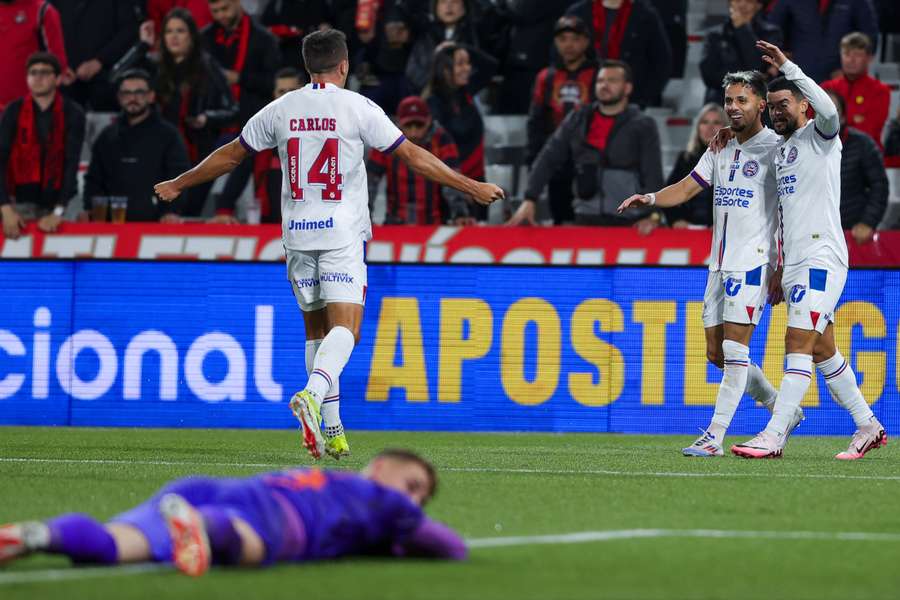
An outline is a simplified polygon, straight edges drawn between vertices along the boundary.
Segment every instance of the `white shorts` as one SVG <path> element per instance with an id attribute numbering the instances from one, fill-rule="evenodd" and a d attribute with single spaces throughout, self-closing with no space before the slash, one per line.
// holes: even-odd
<path id="1" fill-rule="evenodd" d="M 766 264 L 749 271 L 709 271 L 704 297 L 703 316 L 703 324 L 705 328 L 715 327 L 726 322 L 758 325 L 766 303 L 770 268 Z"/>
<path id="2" fill-rule="evenodd" d="M 842 265 L 831 265 L 816 262 L 785 266 L 782 281 L 783 292 L 788 306 L 788 327 L 807 330 L 813 330 L 823 333 L 828 324 L 834 320 L 834 311 L 842 293 L 847 277 L 847 268 Z"/>
<path id="3" fill-rule="evenodd" d="M 286 249 L 287 274 L 300 309 L 305 312 L 322 309 L 327 303 L 344 303 L 365 304 L 367 285 L 367 269 L 364 258 L 364 242 L 360 240 L 342 248 L 326 250 L 305 251 Z"/>

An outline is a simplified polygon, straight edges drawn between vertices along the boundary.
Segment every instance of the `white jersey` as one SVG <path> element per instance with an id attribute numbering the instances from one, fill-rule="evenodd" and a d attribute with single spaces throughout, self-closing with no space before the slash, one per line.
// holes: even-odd
<path id="1" fill-rule="evenodd" d="M 240 141 L 247 149 L 254 152 L 277 147 L 283 169 L 282 192 L 282 221 L 284 246 L 292 250 L 325 250 L 341 248 L 361 238 L 367 240 L 371 238 L 371 223 L 368 205 L 368 187 L 365 163 L 365 145 L 390 153 L 405 140 L 404 136 L 382 109 L 363 96 L 331 84 L 311 83 L 272 102 L 252 117 L 242 130 Z"/>
<path id="2" fill-rule="evenodd" d="M 823 133 L 812 119 L 803 127 L 796 130 L 787 141 L 781 140 L 775 155 L 775 160 L 782 225 L 784 265 L 795 265 L 815 259 L 837 262 L 848 268 L 848 253 L 840 216 L 840 181 L 842 146 L 836 122 L 830 135 Z M 817 111 L 817 119 L 837 113 L 828 95 L 813 82 L 804 76 L 799 67 L 787 61 L 781 68 L 787 78 L 795 82 Z"/>
<path id="3" fill-rule="evenodd" d="M 748 271 L 767 263 L 775 265 L 777 258 L 775 242 L 777 231 L 777 201 L 773 160 L 773 152 L 781 138 L 766 127 L 742 144 L 732 137 L 724 149 L 715 154 L 707 149 L 690 175 L 702 186 L 713 189 L 714 200 L 713 225 L 710 271 Z"/>

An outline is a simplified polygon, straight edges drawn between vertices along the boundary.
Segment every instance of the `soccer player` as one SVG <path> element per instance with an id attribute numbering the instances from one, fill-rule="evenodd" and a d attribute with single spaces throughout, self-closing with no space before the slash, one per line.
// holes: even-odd
<path id="1" fill-rule="evenodd" d="M 487 205 L 503 196 L 503 191 L 493 184 L 477 182 L 456 172 L 426 150 L 408 141 L 379 107 L 361 95 L 344 89 L 349 69 L 346 37 L 335 29 L 311 33 L 303 39 L 302 55 L 311 83 L 270 103 L 248 121 L 238 139 L 219 148 L 201 163 L 175 179 L 157 184 L 154 190 L 163 201 L 171 201 L 184 190 L 230 172 L 251 153 L 277 147 L 284 173 L 282 192 L 283 238 L 286 251 L 288 277 L 304 318 L 306 333 L 306 365 L 309 378 L 304 389 L 293 396 L 289 405 L 301 424 L 304 445 L 316 460 L 325 452 L 336 458 L 350 454 L 350 450 L 339 415 L 339 377 L 359 337 L 367 282 L 363 243 L 371 237 L 364 145 L 400 157 L 412 170 L 441 185 L 452 187 L 472 197 L 478 204 Z"/>
<path id="2" fill-rule="evenodd" d="M 762 123 L 766 91 L 765 75 L 755 71 L 741 71 L 727 74 L 723 80 L 725 99 L 724 105 L 733 135 L 723 152 L 706 151 L 693 171 L 682 180 L 655 193 L 632 195 L 619 206 L 619 212 L 635 205 L 675 206 L 689 200 L 705 188 L 714 188 L 714 203 L 712 255 L 704 298 L 703 324 L 705 328 L 708 360 L 724 371 L 712 419 L 709 425 L 692 445 L 683 449 L 683 455 L 701 457 L 722 456 L 724 436 L 744 392 L 772 410 L 777 393 L 757 365 L 749 360 L 749 342 L 766 304 L 771 272 L 777 262 L 775 239 L 777 202 L 772 156 L 779 137 Z M 798 425 L 803 416 L 798 406 L 790 422 L 791 429 Z"/>
<path id="3" fill-rule="evenodd" d="M 835 346 L 833 330 L 834 311 L 846 281 L 848 268 L 848 253 L 840 219 L 840 178 L 842 146 L 838 111 L 828 95 L 776 46 L 759 40 L 756 47 L 763 53 L 763 60 L 779 69 L 785 75 L 772 81 L 768 87 L 768 103 L 774 129 L 783 136 L 774 155 L 783 234 L 784 269 L 781 284 L 788 306 L 788 325 L 785 339 L 786 365 L 773 416 L 763 432 L 747 442 L 731 447 L 734 454 L 749 458 L 778 457 L 782 454 L 794 415 L 810 383 L 813 360 L 825 379 L 829 389 L 839 404 L 849 411 L 857 427 L 847 451 L 839 453 L 836 458 L 846 460 L 860 459 L 871 450 L 886 444 L 887 436 L 860 392 L 853 371 Z M 817 114 L 811 122 L 806 116 L 810 104 Z"/>
<path id="4" fill-rule="evenodd" d="M 463 559 L 466 555 L 466 544 L 453 530 L 426 517 L 421 508 L 435 493 L 436 477 L 433 465 L 407 450 L 386 450 L 377 455 L 360 474 L 303 468 L 239 478 L 192 477 L 171 482 L 143 503 L 103 524 L 83 514 L 65 514 L 43 522 L 31 521 L 0 526 L 0 564 L 34 553 L 62 554 L 79 564 L 115 564 L 145 562 L 172 563 L 182 572 L 195 576 L 203 574 L 211 564 L 263 566 L 278 562 L 305 562 L 357 555 L 384 555 Z"/>

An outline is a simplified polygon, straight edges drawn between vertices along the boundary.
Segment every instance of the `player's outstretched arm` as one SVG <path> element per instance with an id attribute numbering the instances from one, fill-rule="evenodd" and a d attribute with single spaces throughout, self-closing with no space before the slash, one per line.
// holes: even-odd
<path id="1" fill-rule="evenodd" d="M 426 517 L 418 527 L 407 539 L 394 545 L 393 552 L 396 556 L 411 557 L 423 557 L 454 560 L 464 560 L 467 555 L 467 549 L 464 540 L 454 531 L 450 528 Z"/>
<path id="2" fill-rule="evenodd" d="M 840 129 L 840 122 L 837 109 L 829 96 L 816 82 L 804 74 L 799 66 L 787 59 L 783 52 L 775 45 L 760 40 L 755 44 L 762 53 L 762 59 L 767 63 L 776 66 L 785 76 L 789 80 L 795 83 L 816 113 L 815 126 L 822 135 L 829 138 L 837 134 Z"/>
<path id="3" fill-rule="evenodd" d="M 175 199 L 186 189 L 213 180 L 222 175 L 230 172 L 240 164 L 249 154 L 239 140 L 235 139 L 231 142 L 220 147 L 209 155 L 200 163 L 191 169 L 183 173 L 174 179 L 159 183 L 154 186 L 154 191 L 161 200 L 169 202 Z"/>
<path id="4" fill-rule="evenodd" d="M 651 205 L 663 208 L 673 207 L 688 201 L 699 193 L 703 189 L 692 176 L 688 175 L 680 181 L 664 188 L 656 193 L 633 195 L 621 203 L 617 210 L 620 214 L 629 208 Z"/>
<path id="5" fill-rule="evenodd" d="M 408 140 L 404 140 L 394 152 L 402 160 L 415 172 L 439 184 L 451 187 L 474 198 L 479 204 L 488 205 L 497 200 L 503 199 L 504 193 L 502 189 L 494 184 L 478 182 L 459 173 L 450 168 L 434 155 Z"/>

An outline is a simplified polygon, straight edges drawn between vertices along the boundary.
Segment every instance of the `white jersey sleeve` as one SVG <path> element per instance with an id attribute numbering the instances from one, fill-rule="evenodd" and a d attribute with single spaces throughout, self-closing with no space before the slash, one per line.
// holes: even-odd
<path id="1" fill-rule="evenodd" d="M 244 127 L 240 135 L 240 142 L 248 151 L 257 152 L 275 147 L 279 144 L 276 135 L 280 119 L 280 115 L 278 110 L 279 102 L 275 100 L 267 105 L 250 118 Z"/>
<path id="2" fill-rule="evenodd" d="M 840 123 L 838 111 L 827 92 L 823 89 L 810 78 L 804 74 L 800 67 L 791 61 L 786 61 L 780 69 L 788 80 L 796 84 L 816 113 L 814 124 L 814 130 L 817 135 L 812 136 L 814 150 L 822 154 L 828 153 L 834 145 L 840 130 Z"/>
<path id="3" fill-rule="evenodd" d="M 359 108 L 359 130 L 361 138 L 366 145 L 383 152 L 392 152 L 406 139 L 400 130 L 378 105 L 366 98 L 360 97 Z"/>
<path id="4" fill-rule="evenodd" d="M 701 157 L 696 165 L 690 174 L 693 179 L 704 188 L 708 188 L 712 186 L 713 179 L 713 175 L 715 171 L 715 154 L 708 148 Z"/>

